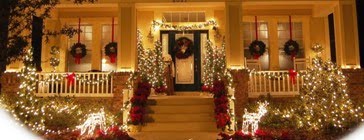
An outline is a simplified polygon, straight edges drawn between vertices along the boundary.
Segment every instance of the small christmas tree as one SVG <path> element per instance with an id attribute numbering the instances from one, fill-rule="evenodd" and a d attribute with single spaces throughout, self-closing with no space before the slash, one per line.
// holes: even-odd
<path id="1" fill-rule="evenodd" d="M 138 63 L 137 61 L 138 66 L 137 70 L 140 75 L 140 77 L 141 77 L 143 81 L 147 81 L 147 80 L 149 76 L 148 75 L 148 71 L 147 73 L 148 68 L 146 67 L 147 65 L 146 55 L 147 55 L 145 50 L 143 46 L 143 42 L 142 41 L 143 37 L 140 30 L 137 30 L 137 55 L 138 55 L 137 59 Z"/>
<path id="2" fill-rule="evenodd" d="M 155 48 L 154 52 L 155 56 L 155 61 L 153 69 L 154 81 L 152 81 L 152 84 L 155 89 L 156 92 L 159 93 L 163 92 L 165 91 L 166 83 L 164 76 L 165 62 L 164 64 L 163 58 L 162 45 L 160 41 L 156 41 L 154 44 Z"/>
<path id="3" fill-rule="evenodd" d="M 25 56 L 23 61 L 24 65 L 19 75 L 17 76 L 20 78 L 21 84 L 19 88 L 19 92 L 17 92 L 17 100 L 13 107 L 12 105 L 11 108 L 14 118 L 21 121 L 26 125 L 32 129 L 34 131 L 40 131 L 45 129 L 43 116 L 45 116 L 44 110 L 40 110 L 42 105 L 38 102 L 38 99 L 34 96 L 34 92 L 36 88 L 36 70 L 33 61 L 33 52 L 32 48 L 30 48 Z"/>
<path id="4" fill-rule="evenodd" d="M 206 53 L 204 58 L 203 69 L 203 74 L 202 79 L 204 84 L 203 89 L 203 90 L 207 90 L 211 88 L 213 83 L 213 72 L 214 66 L 213 62 L 214 56 L 214 51 L 212 47 L 213 43 L 209 40 L 208 39 L 205 47 L 206 47 Z"/>
<path id="5" fill-rule="evenodd" d="M 304 80 L 300 95 L 303 107 L 302 118 L 303 125 L 315 130 L 323 128 L 331 127 L 342 128 L 348 127 L 352 121 L 358 119 L 357 111 L 354 107 L 347 93 L 347 87 L 346 78 L 343 74 L 340 68 L 331 62 L 325 62 L 319 57 L 313 58 L 313 66 L 307 70 L 307 71 L 303 76 Z"/>

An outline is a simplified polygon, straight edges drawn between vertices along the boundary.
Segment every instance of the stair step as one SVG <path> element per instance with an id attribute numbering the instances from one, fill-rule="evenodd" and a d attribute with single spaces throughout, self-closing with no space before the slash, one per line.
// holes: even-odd
<path id="1" fill-rule="evenodd" d="M 187 122 L 213 122 L 215 121 L 214 114 L 212 113 L 198 113 L 194 114 L 148 114 L 146 120 L 151 120 L 150 122 Z"/>
<path id="2" fill-rule="evenodd" d="M 218 133 L 214 132 L 139 132 L 137 133 L 129 133 L 132 137 L 138 140 L 172 140 L 170 139 L 177 140 L 216 140 L 218 137 Z"/>
<path id="3" fill-rule="evenodd" d="M 158 99 L 149 99 L 148 101 L 148 105 L 211 105 L 213 103 L 213 99 L 211 98 L 190 98 L 184 97 L 186 98 L 168 98 L 162 99 L 164 98 Z"/>
<path id="4" fill-rule="evenodd" d="M 216 123 L 214 122 L 182 122 L 178 123 L 174 122 L 175 123 L 147 123 L 146 126 L 142 127 L 142 132 L 184 132 L 218 132 L 217 128 L 216 127 Z"/>
<path id="5" fill-rule="evenodd" d="M 214 111 L 214 106 L 212 105 L 175 105 L 173 106 L 169 105 L 161 106 L 163 105 L 160 105 L 156 106 L 148 106 L 147 109 L 147 113 L 156 114 L 163 113 L 180 114 L 184 114 L 201 113 L 213 113 Z"/>

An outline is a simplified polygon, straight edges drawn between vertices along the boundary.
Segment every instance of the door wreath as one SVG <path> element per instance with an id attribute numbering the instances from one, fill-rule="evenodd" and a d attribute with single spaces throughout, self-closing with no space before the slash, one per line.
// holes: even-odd
<path id="1" fill-rule="evenodd" d="M 193 53 L 193 48 L 192 50 L 193 45 L 193 41 L 186 37 L 181 37 L 176 40 L 176 44 L 174 49 L 175 55 L 178 59 L 185 59 L 192 55 Z"/>

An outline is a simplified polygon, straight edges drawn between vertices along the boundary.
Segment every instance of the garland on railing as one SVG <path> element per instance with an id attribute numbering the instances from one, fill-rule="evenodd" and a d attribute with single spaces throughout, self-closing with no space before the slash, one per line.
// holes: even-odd
<path id="1" fill-rule="evenodd" d="M 93 77 L 93 75 L 89 78 L 85 76 L 80 76 L 76 74 L 56 74 L 52 73 L 50 74 L 46 74 L 46 77 L 48 78 L 42 79 L 36 79 L 34 80 L 40 84 L 50 84 L 56 82 L 61 82 L 65 79 L 70 80 L 70 75 L 75 77 L 72 77 L 72 80 L 76 80 L 76 79 L 83 83 L 91 85 L 95 85 L 106 82 L 106 81 L 110 80 L 110 79 L 114 73 L 115 72 L 110 72 L 105 75 L 102 75 L 102 78 L 98 77 Z M 38 76 L 41 74 L 35 74 Z"/>
<path id="2" fill-rule="evenodd" d="M 141 81 L 139 82 L 138 82 L 136 90 L 134 92 L 133 96 L 130 100 L 131 104 L 130 115 L 130 123 L 134 125 L 137 125 L 144 124 L 144 117 L 146 112 L 145 109 L 146 103 L 151 91 L 151 85 L 146 81 Z"/>

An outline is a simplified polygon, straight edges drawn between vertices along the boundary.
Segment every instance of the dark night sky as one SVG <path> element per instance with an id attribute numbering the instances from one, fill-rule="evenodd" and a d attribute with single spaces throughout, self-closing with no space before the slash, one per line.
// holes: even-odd
<path id="1" fill-rule="evenodd" d="M 358 24 L 359 40 L 360 52 L 360 56 L 361 68 L 364 68 L 364 26 L 363 28 L 364 22 L 364 0 L 356 0 L 357 4 L 357 10 Z"/>

